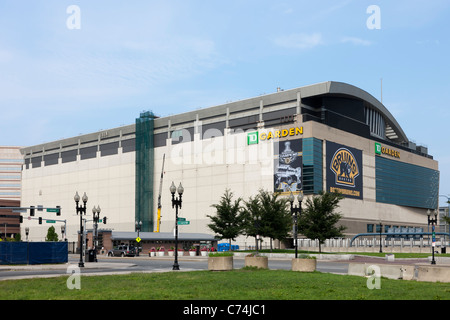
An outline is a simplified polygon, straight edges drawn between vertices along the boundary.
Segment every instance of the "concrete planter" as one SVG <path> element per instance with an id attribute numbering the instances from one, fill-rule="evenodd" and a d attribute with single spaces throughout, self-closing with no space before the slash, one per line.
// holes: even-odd
<path id="1" fill-rule="evenodd" d="M 215 271 L 226 271 L 233 270 L 233 256 L 216 256 L 218 257 L 213 256 L 209 256 L 208 259 L 208 270 Z"/>
<path id="2" fill-rule="evenodd" d="M 245 267 L 255 267 L 264 269 L 268 269 L 268 257 L 264 256 L 246 256 L 245 259 Z"/>
<path id="3" fill-rule="evenodd" d="M 307 259 L 299 258 L 295 259 L 296 258 L 292 259 L 292 271 L 311 272 L 315 271 L 316 269 L 316 259 Z"/>

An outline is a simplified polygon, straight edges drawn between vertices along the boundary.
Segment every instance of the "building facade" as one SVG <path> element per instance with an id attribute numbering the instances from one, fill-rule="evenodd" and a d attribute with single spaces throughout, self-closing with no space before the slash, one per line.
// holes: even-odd
<path id="1" fill-rule="evenodd" d="M 21 182 L 22 166 L 24 161 L 19 147 L 1 146 L 0 149 L 0 230 L 1 238 L 11 238 L 20 232 L 20 228 L 19 213 L 15 212 L 11 209 L 1 209 L 1 207 L 20 207 L 21 191 Z"/>
<path id="2" fill-rule="evenodd" d="M 179 227 L 181 233 L 212 233 L 206 226 L 210 221 L 207 216 L 216 214 L 211 205 L 219 202 L 226 189 L 246 200 L 262 189 L 288 194 L 302 192 L 308 197 L 323 191 L 340 191 L 345 197 L 340 204 L 341 223 L 346 226 L 348 236 L 376 229 L 381 222 L 384 227 L 425 227 L 427 222 L 426 210 L 438 208 L 439 178 L 438 164 L 425 148 L 411 143 L 400 126 L 383 104 L 362 89 L 341 82 L 326 82 L 158 119 L 150 112 L 142 113 L 135 124 L 21 149 L 25 162 L 22 175 L 22 205 L 61 206 L 61 219 L 67 219 L 67 238 L 76 242 L 80 219 L 76 215 L 73 197 L 77 191 L 81 196 L 85 191 L 89 198 L 87 221 L 92 220 L 89 208 L 100 205 L 104 216 L 108 217 L 107 227 L 116 231 L 134 231 L 136 221 L 142 221 L 141 232 L 155 232 L 159 223 L 157 213 L 159 198 L 161 206 L 160 232 L 174 232 L 175 212 L 172 208 L 169 187 L 173 180 L 177 186 L 181 181 L 184 188 L 183 205 L 179 215 L 189 221 Z M 23 227 L 30 226 L 30 239 L 43 240 L 48 226 L 25 220 Z M 43 212 L 44 218 L 52 217 L 52 213 Z"/>

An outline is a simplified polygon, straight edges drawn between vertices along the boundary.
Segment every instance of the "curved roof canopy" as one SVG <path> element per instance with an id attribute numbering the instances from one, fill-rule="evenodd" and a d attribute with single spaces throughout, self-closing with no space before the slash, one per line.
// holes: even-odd
<path id="1" fill-rule="evenodd" d="M 388 127 L 387 128 L 395 138 L 396 142 L 408 142 L 409 140 L 401 127 L 394 117 L 380 101 L 367 92 L 355 86 L 341 82 L 330 81 L 326 82 L 320 83 L 292 90 L 300 91 L 302 98 L 306 97 L 329 94 L 340 95 L 357 98 L 362 100 L 369 104 L 371 108 L 379 112 L 385 120 Z"/>

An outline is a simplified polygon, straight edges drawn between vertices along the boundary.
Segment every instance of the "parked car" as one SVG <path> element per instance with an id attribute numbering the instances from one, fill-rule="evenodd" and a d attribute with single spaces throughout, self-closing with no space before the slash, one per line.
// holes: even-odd
<path id="1" fill-rule="evenodd" d="M 119 245 L 119 246 L 114 248 L 108 252 L 108 256 L 112 257 L 113 256 L 119 256 L 123 257 L 128 256 L 136 256 L 136 248 L 132 246 L 123 245 Z"/>

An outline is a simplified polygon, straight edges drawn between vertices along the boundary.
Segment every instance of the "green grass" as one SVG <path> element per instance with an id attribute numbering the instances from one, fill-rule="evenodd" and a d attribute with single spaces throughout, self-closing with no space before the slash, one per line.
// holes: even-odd
<path id="1" fill-rule="evenodd" d="M 81 276 L 81 290 L 69 290 L 66 285 L 67 277 L 15 280 L 0 281 L 0 299 L 29 300 L 37 299 L 42 300 L 138 300 L 256 300 L 413 300 L 450 300 L 450 283 L 433 283 L 399 280 L 381 279 L 381 289 L 375 289 L 371 290 L 367 288 L 367 279 L 363 277 L 323 273 L 317 272 L 307 273 L 279 270 L 257 270 L 244 268 L 232 271 L 222 272 L 201 271 L 189 272 L 176 272 L 103 276 Z"/>

